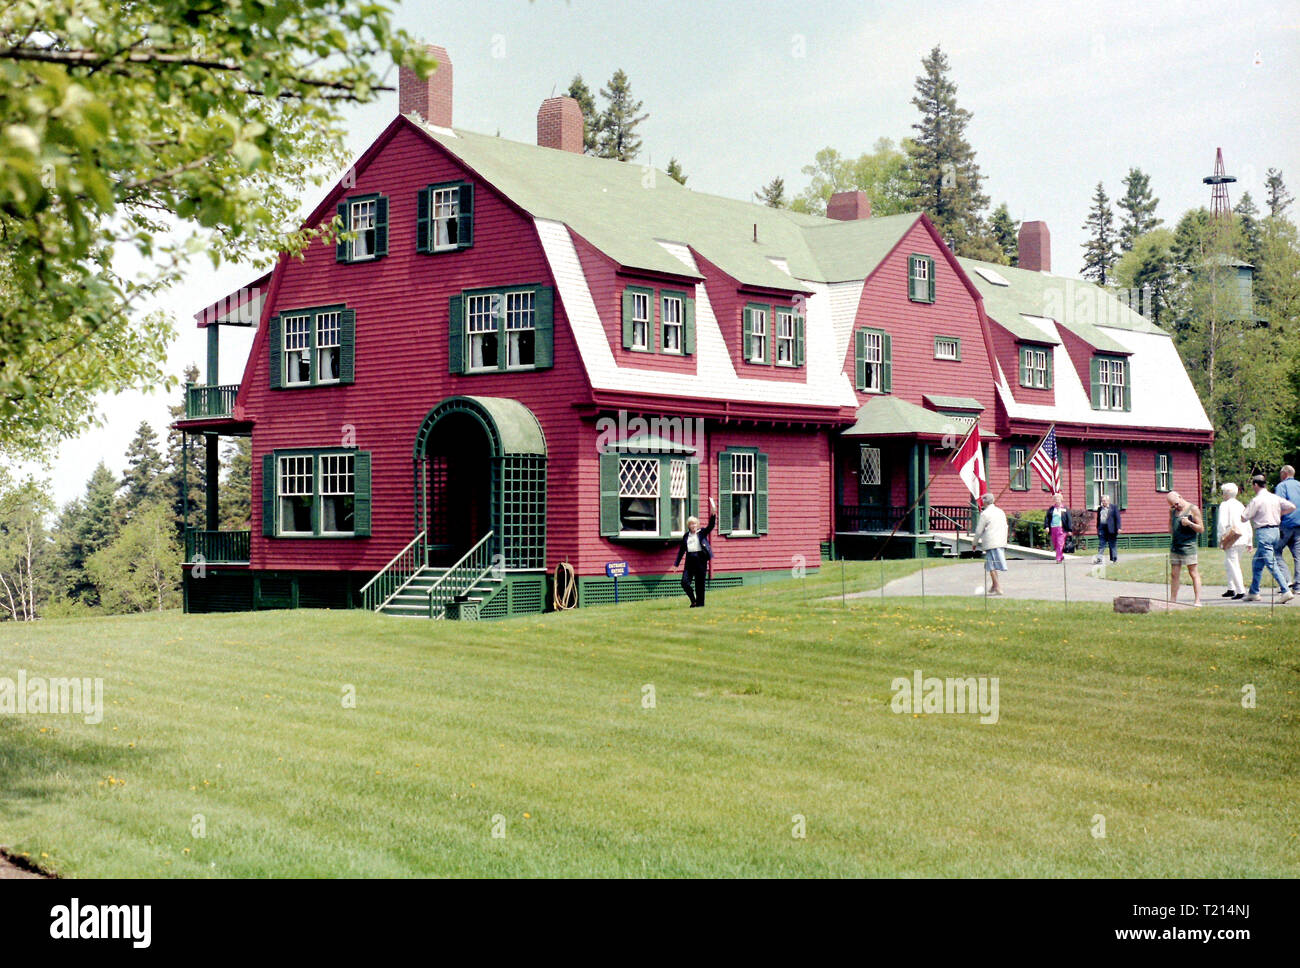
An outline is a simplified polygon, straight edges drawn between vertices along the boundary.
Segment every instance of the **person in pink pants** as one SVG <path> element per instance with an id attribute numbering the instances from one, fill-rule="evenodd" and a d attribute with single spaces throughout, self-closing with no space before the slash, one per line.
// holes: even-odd
<path id="1" fill-rule="evenodd" d="M 1045 524 L 1048 528 L 1057 563 L 1062 563 L 1064 559 L 1064 548 L 1067 534 L 1071 531 L 1071 524 L 1070 513 L 1060 492 L 1053 495 L 1053 505 L 1045 511 Z"/>

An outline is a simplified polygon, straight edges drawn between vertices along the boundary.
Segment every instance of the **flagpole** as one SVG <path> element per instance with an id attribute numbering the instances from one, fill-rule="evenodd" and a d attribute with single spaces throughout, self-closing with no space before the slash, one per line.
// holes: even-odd
<path id="1" fill-rule="evenodd" d="M 1030 462 L 1032 455 L 1040 449 L 1047 438 L 1054 429 L 1055 425 L 1053 422 L 1032 450 L 1028 451 L 1023 467 L 1027 472 L 1031 469 Z M 1008 481 L 999 492 L 995 499 L 995 504 L 1010 487 L 1011 480 L 1009 475 Z M 1058 457 L 1058 468 L 1059 466 L 1059 455 Z"/>

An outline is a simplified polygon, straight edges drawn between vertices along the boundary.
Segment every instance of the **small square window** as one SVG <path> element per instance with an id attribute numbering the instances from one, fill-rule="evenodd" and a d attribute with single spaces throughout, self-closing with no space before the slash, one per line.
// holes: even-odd
<path id="1" fill-rule="evenodd" d="M 955 361 L 960 359 L 960 342 L 958 339 L 949 337 L 936 337 L 934 345 L 935 349 L 935 359 L 944 360 L 953 360 Z"/>

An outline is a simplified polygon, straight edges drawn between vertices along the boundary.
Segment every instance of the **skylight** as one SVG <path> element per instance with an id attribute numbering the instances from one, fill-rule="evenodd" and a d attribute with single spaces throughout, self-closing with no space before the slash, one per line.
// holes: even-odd
<path id="1" fill-rule="evenodd" d="M 1000 286 L 1009 286 L 1010 284 L 1007 279 L 993 269 L 976 266 L 973 270 L 989 283 Z"/>

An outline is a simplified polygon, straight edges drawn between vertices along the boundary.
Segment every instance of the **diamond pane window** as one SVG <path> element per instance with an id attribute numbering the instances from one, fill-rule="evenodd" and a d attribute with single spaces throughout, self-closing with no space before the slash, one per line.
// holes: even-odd
<path id="1" fill-rule="evenodd" d="M 882 482 L 881 449 L 875 447 L 861 446 L 860 451 L 860 476 L 861 484 L 867 486 L 879 486 Z"/>
<path id="2" fill-rule="evenodd" d="M 660 461 L 656 458 L 625 458 L 619 461 L 619 484 L 620 534 L 659 534 Z"/>
<path id="3" fill-rule="evenodd" d="M 671 459 L 670 464 L 670 475 L 671 521 L 673 534 L 683 534 L 686 530 L 686 520 L 689 515 L 689 481 L 688 462 L 683 459 Z"/>

